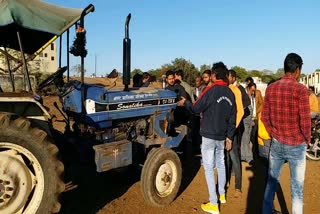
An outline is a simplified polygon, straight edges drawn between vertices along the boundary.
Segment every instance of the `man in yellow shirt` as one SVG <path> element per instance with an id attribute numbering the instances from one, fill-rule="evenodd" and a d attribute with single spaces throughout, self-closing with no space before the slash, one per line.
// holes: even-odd
<path id="1" fill-rule="evenodd" d="M 314 86 L 309 86 L 309 98 L 310 110 L 311 118 L 313 118 L 318 115 L 319 110 L 318 107 L 318 101 L 317 97 L 314 92 L 315 91 Z"/>
<path id="2" fill-rule="evenodd" d="M 234 197 L 237 198 L 241 198 L 242 180 L 240 154 L 240 147 L 239 132 L 239 128 L 238 128 L 244 114 L 244 109 L 242 101 L 242 95 L 240 90 L 235 83 L 236 83 L 236 73 L 233 69 L 229 70 L 227 75 L 229 83 L 229 87 L 233 93 L 235 97 L 236 109 L 236 129 L 233 142 L 232 145 L 232 149 L 227 152 L 228 153 L 227 160 L 227 181 L 230 181 L 231 169 L 231 163 L 235 176 L 235 193 Z"/>

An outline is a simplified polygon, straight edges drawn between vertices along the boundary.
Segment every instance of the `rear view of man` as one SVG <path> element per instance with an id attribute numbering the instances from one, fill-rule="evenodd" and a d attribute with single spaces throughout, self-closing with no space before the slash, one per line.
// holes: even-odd
<path id="1" fill-rule="evenodd" d="M 284 63 L 284 67 L 285 75 L 279 80 L 273 83 L 267 87 L 262 114 L 262 120 L 264 125 L 272 140 L 269 157 L 269 166 L 268 179 L 264 197 L 263 214 L 268 214 L 272 213 L 273 200 L 282 166 L 287 160 L 290 167 L 292 210 L 292 214 L 303 214 L 303 189 L 304 183 L 306 162 L 305 158 L 306 154 L 306 145 L 310 143 L 311 133 L 311 125 L 309 104 L 308 95 L 308 89 L 303 85 L 297 82 L 301 72 L 303 62 L 301 57 L 295 53 L 291 53 L 286 56 Z"/>
<path id="2" fill-rule="evenodd" d="M 198 99 L 193 105 L 190 101 L 183 99 L 177 105 L 184 105 L 194 113 L 202 113 L 203 117 L 202 118 L 200 133 L 202 137 L 202 144 L 201 151 L 206 180 L 209 192 L 209 202 L 201 205 L 202 210 L 210 213 L 219 214 L 218 200 L 222 203 L 226 203 L 225 193 L 226 175 L 224 157 L 224 152 L 225 148 L 229 151 L 232 147 L 232 142 L 235 130 L 236 116 L 235 98 L 228 86 L 227 73 L 227 67 L 221 62 L 214 64 L 212 69 L 216 72 L 217 81 L 205 89 Z M 216 185 L 214 173 L 214 166 L 217 166 L 218 176 L 218 189 L 219 197 L 217 197 Z"/>

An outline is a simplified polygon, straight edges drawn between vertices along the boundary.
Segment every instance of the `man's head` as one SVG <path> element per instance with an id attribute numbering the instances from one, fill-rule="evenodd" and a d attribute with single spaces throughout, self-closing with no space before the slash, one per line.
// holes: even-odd
<path id="1" fill-rule="evenodd" d="M 311 94 L 315 93 L 315 89 L 314 86 L 309 86 L 309 94 Z"/>
<path id="2" fill-rule="evenodd" d="M 285 73 L 292 73 L 296 79 L 297 80 L 298 80 L 301 73 L 301 71 L 303 63 L 302 59 L 298 54 L 294 53 L 289 53 L 286 57 L 284 61 L 284 69 Z"/>
<path id="3" fill-rule="evenodd" d="M 181 81 L 182 81 L 184 77 L 184 74 L 183 70 L 179 69 L 181 70 L 177 70 L 175 73 L 175 79 Z"/>
<path id="4" fill-rule="evenodd" d="M 197 87 L 197 88 L 201 86 L 202 84 L 202 80 L 201 76 L 197 76 L 195 79 L 195 87 Z"/>
<path id="5" fill-rule="evenodd" d="M 144 83 L 149 81 L 150 79 L 150 74 L 148 72 L 144 72 L 142 75 L 142 82 Z"/>
<path id="6" fill-rule="evenodd" d="M 212 78 L 214 81 L 215 79 L 216 77 L 216 80 L 223 80 L 224 82 L 228 82 L 227 74 L 228 70 L 226 66 L 223 62 L 217 62 L 219 63 L 214 63 L 212 69 L 212 73 L 215 74 Z"/>
<path id="7" fill-rule="evenodd" d="M 247 77 L 245 80 L 247 87 L 250 83 L 254 83 L 254 81 L 252 77 Z"/>
<path id="8" fill-rule="evenodd" d="M 174 71 L 170 70 L 169 69 L 166 73 L 166 80 L 169 85 L 173 86 L 175 83 L 175 75 Z"/>
<path id="9" fill-rule="evenodd" d="M 212 81 L 210 80 L 211 74 L 211 70 L 207 70 L 203 71 L 203 72 L 202 76 L 204 84 L 207 85 Z"/>
<path id="10" fill-rule="evenodd" d="M 228 74 L 227 75 L 229 83 L 229 84 L 233 84 L 236 80 L 236 73 L 233 69 L 229 69 L 231 70 L 228 70 Z"/>
<path id="11" fill-rule="evenodd" d="M 253 82 L 252 82 L 248 84 L 247 88 L 247 92 L 249 96 L 251 96 L 255 94 L 256 88 L 256 84 Z"/>

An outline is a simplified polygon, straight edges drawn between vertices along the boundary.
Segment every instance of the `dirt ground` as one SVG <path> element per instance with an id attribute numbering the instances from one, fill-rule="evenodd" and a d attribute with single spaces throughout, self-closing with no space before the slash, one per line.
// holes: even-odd
<path id="1" fill-rule="evenodd" d="M 101 173 L 96 172 L 93 165 L 85 159 L 71 164 L 65 163 L 65 182 L 71 181 L 78 187 L 62 194 L 61 200 L 62 206 L 60 213 L 72 214 L 77 213 L 89 214 L 94 213 L 102 214 L 141 213 L 152 214 L 177 213 L 206 213 L 201 210 L 200 205 L 208 200 L 208 194 L 205 180 L 203 167 L 198 156 L 186 156 L 182 153 L 181 157 L 183 169 L 183 175 L 181 188 L 175 201 L 170 205 L 165 207 L 159 208 L 148 206 L 144 201 L 140 188 L 140 169 L 126 169 Z M 227 191 L 227 203 L 220 207 L 221 213 L 232 214 L 259 214 L 261 208 L 263 193 L 263 181 L 264 175 L 262 167 L 259 161 L 253 168 L 243 161 L 242 166 L 242 191 L 243 191 L 241 199 L 237 199 L 233 198 L 234 190 L 234 177 L 232 177 L 230 186 Z M 320 195 L 319 191 L 320 187 L 320 162 L 307 161 L 307 165 L 304 192 L 304 213 L 309 214 L 315 214 L 319 213 L 320 207 L 319 199 Z M 282 193 L 275 200 L 275 208 L 285 214 L 287 209 L 291 214 L 290 179 L 290 171 L 287 163 L 285 164 L 281 174 L 281 183 Z M 58 131 L 63 131 L 64 123 L 60 121 L 62 117 L 58 111 L 53 107 L 53 101 L 58 101 L 57 97 L 44 97 L 44 104 L 49 107 L 51 113 L 57 115 L 59 120 L 53 124 Z M 72 150 L 69 150 L 70 154 L 72 154 Z"/>

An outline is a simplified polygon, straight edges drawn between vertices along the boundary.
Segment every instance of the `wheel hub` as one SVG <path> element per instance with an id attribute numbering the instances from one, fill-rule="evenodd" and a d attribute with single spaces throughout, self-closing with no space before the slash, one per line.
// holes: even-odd
<path id="1" fill-rule="evenodd" d="M 170 194 L 172 191 L 174 187 L 176 179 L 176 173 L 174 173 L 176 170 L 174 163 L 170 161 L 166 161 L 166 162 L 162 164 L 159 168 L 156 176 L 156 180 L 155 182 L 157 191 L 159 196 L 164 197 Z"/>
<path id="2" fill-rule="evenodd" d="M 0 203 L 2 203 L 11 198 L 12 196 L 13 191 L 13 187 L 10 186 L 10 181 L 0 179 Z"/>
<path id="3" fill-rule="evenodd" d="M 38 160 L 28 157 L 29 154 L 28 151 L 21 147 L 8 143 L 0 142 L 0 157 L 1 161 L 0 170 L 0 213 L 21 213 L 24 208 L 26 203 L 32 197 L 32 194 L 37 194 L 35 188 L 39 180 L 37 179 L 36 175 L 38 171 L 34 168 L 34 163 Z M 29 159 L 26 163 L 25 159 Z M 29 202 L 30 205 L 33 202 Z"/>

